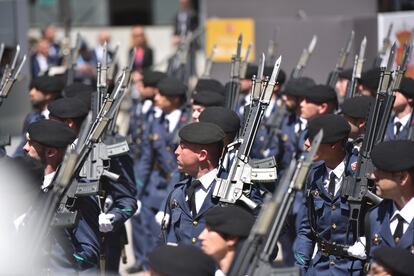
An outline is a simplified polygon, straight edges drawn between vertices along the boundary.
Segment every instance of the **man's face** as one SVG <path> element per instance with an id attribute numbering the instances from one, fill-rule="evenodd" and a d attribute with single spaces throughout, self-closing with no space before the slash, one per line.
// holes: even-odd
<path id="1" fill-rule="evenodd" d="M 345 119 L 351 127 L 351 131 L 349 137 L 352 138 L 357 138 L 360 133 L 359 124 L 359 120 L 357 119 L 344 114 L 344 117 Z"/>
<path id="2" fill-rule="evenodd" d="M 244 94 L 246 94 L 250 93 L 250 91 L 252 87 L 252 80 L 250 79 L 241 79 L 240 82 L 240 92 Z"/>
<path id="3" fill-rule="evenodd" d="M 195 104 L 193 104 L 192 107 L 192 118 L 194 122 L 198 122 L 199 121 L 198 119 L 201 113 L 204 111 L 205 107 L 201 105 Z"/>
<path id="4" fill-rule="evenodd" d="M 404 111 L 404 110 L 409 103 L 408 99 L 401 93 L 397 91 L 395 94 L 395 99 L 393 107 L 394 111 L 399 112 Z"/>
<path id="5" fill-rule="evenodd" d="M 345 97 L 347 85 L 348 85 L 349 81 L 348 79 L 339 78 L 337 82 L 336 83 L 335 87 L 336 91 L 340 98 L 341 97 Z"/>
<path id="6" fill-rule="evenodd" d="M 158 107 L 165 112 L 168 112 L 174 109 L 174 102 L 173 97 L 166 96 L 162 94 L 159 92 L 158 91 L 155 95 L 154 100 L 154 105 Z"/>
<path id="7" fill-rule="evenodd" d="M 191 176 L 195 176 L 198 171 L 199 161 L 198 155 L 199 149 L 200 148 L 196 145 L 182 141 L 181 142 L 175 151 L 175 153 L 178 169 L 181 172 L 189 174 Z"/>
<path id="8" fill-rule="evenodd" d="M 332 151 L 332 145 L 330 144 L 320 144 L 318 149 L 315 154 L 313 158 L 313 161 L 318 161 L 325 160 Z M 311 149 L 311 145 L 312 141 L 311 141 L 308 139 L 307 139 L 304 144 L 305 149 L 308 151 L 312 150 Z"/>
<path id="9" fill-rule="evenodd" d="M 298 103 L 298 101 L 297 97 L 289 95 L 283 95 L 283 97 L 282 97 L 286 104 L 287 109 L 291 111 L 296 111 Z"/>
<path id="10" fill-rule="evenodd" d="M 211 230 L 207 225 L 206 227 L 201 233 L 198 237 L 201 243 L 201 249 L 208 255 L 212 257 L 218 262 L 224 258 L 226 254 L 229 250 L 227 242 L 218 232 Z"/>
<path id="11" fill-rule="evenodd" d="M 35 88 L 32 88 L 29 92 L 30 102 L 33 108 L 37 108 L 37 109 L 42 107 L 42 105 L 44 105 L 47 100 L 47 98 L 45 94 Z"/>
<path id="12" fill-rule="evenodd" d="M 363 85 L 359 85 L 358 87 L 358 91 L 360 95 L 365 96 L 374 96 L 374 93 L 368 88 Z"/>
<path id="13" fill-rule="evenodd" d="M 42 162 L 43 163 L 45 163 L 45 147 L 39 143 L 35 141 L 28 139 L 25 145 L 24 145 L 23 149 L 28 156 Z"/>
<path id="14" fill-rule="evenodd" d="M 389 199 L 395 199 L 398 194 L 398 180 L 401 175 L 400 171 L 397 173 L 393 173 L 380 170 L 379 169 L 375 169 L 373 174 L 373 178 L 376 183 L 376 194 L 382 197 Z"/>
<path id="15" fill-rule="evenodd" d="M 314 118 L 320 114 L 320 106 L 321 105 L 310 102 L 305 98 L 301 98 L 300 103 L 300 117 L 301 117 L 308 120 Z"/>

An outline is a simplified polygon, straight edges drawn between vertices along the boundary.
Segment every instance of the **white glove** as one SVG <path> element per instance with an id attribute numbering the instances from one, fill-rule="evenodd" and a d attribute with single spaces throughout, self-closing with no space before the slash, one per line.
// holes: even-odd
<path id="1" fill-rule="evenodd" d="M 113 200 L 111 196 L 109 195 L 108 195 L 105 200 L 104 206 L 104 210 L 103 210 L 105 214 L 110 208 L 111 208 L 113 204 Z"/>
<path id="2" fill-rule="evenodd" d="M 156 214 L 155 218 L 156 222 L 161 226 L 162 226 L 163 219 L 165 221 L 165 225 L 163 226 L 167 227 L 169 222 L 169 217 L 171 216 L 167 213 L 164 217 L 164 212 L 160 211 Z"/>
<path id="3" fill-rule="evenodd" d="M 348 253 L 352 256 L 359 259 L 364 260 L 367 258 L 365 250 L 366 239 L 365 237 L 361 237 L 360 240 L 355 242 L 354 245 L 350 246 L 347 250 Z"/>
<path id="4" fill-rule="evenodd" d="M 99 216 L 99 228 L 100 232 L 106 233 L 111 231 L 113 230 L 113 226 L 112 223 L 115 216 L 114 214 L 109 214 L 101 213 Z"/>
<path id="5" fill-rule="evenodd" d="M 142 204 L 140 200 L 137 200 L 137 208 L 135 214 L 134 212 L 134 216 L 138 216 L 139 215 L 141 210 Z"/>

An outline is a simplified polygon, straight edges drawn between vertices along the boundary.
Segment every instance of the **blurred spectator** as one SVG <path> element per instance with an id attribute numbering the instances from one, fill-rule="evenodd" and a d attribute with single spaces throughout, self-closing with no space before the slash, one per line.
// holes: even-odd
<path id="1" fill-rule="evenodd" d="M 146 69 L 149 69 L 153 64 L 153 51 L 147 44 L 147 39 L 144 30 L 143 26 L 133 26 L 131 33 L 131 48 L 129 52 L 129 57 L 131 57 L 134 48 L 136 49 L 133 67 L 134 71 L 141 72 Z"/>
<path id="2" fill-rule="evenodd" d="M 49 64 L 53 66 L 56 65 L 60 65 L 61 61 L 60 52 L 60 46 L 58 42 L 56 42 L 56 38 L 57 28 L 53 25 L 47 25 L 42 31 L 42 38 L 48 41 L 49 45 L 48 48 Z"/>
<path id="3" fill-rule="evenodd" d="M 77 60 L 76 73 L 76 80 L 89 85 L 94 84 L 96 80 L 96 69 L 97 61 L 94 52 L 89 49 L 88 46 L 84 40 L 81 44 L 79 51 L 79 55 Z"/>
<path id="4" fill-rule="evenodd" d="M 31 57 L 31 70 L 32 78 L 45 74 L 48 70 L 51 65 L 49 58 L 49 42 L 45 39 L 40 39 L 37 43 L 36 47 L 35 48 L 35 52 Z"/>

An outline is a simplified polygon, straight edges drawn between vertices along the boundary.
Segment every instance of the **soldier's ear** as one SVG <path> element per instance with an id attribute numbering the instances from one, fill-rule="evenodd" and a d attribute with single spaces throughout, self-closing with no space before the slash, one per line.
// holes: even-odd
<path id="1" fill-rule="evenodd" d="M 404 186 L 408 184 L 411 185 L 411 183 L 408 183 L 408 178 L 409 180 L 410 175 L 408 171 L 402 171 L 399 175 L 399 180 L 402 186 Z"/>
<path id="2" fill-rule="evenodd" d="M 207 160 L 208 158 L 208 153 L 206 149 L 201 149 L 198 154 L 198 157 L 200 162 L 203 161 Z"/>

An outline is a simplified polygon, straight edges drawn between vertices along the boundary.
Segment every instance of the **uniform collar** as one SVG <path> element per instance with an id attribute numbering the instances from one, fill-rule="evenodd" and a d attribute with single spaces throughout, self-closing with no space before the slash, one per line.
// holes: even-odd
<path id="1" fill-rule="evenodd" d="M 215 168 L 214 169 L 205 174 L 198 179 L 201 183 L 202 184 L 202 188 L 206 191 L 207 191 L 215 179 L 215 178 L 217 174 L 218 170 L 219 169 Z"/>
<path id="2" fill-rule="evenodd" d="M 181 116 L 182 112 L 180 109 L 176 109 L 168 114 L 165 114 L 165 119 L 168 120 L 169 124 L 169 132 L 173 132 L 173 131 L 176 127 L 177 126 Z"/>
<path id="3" fill-rule="evenodd" d="M 394 122 L 394 126 L 397 122 L 400 122 L 403 127 L 405 127 L 408 123 L 411 117 L 411 113 L 409 113 L 400 119 L 396 116 L 395 115 L 393 122 Z"/>
<path id="4" fill-rule="evenodd" d="M 44 176 L 43 183 L 41 187 L 42 190 L 44 190 L 48 188 L 51 184 L 55 175 L 56 171 L 53 172 Z"/>
<path id="5" fill-rule="evenodd" d="M 326 170 L 328 174 L 329 177 L 332 171 L 338 179 L 342 177 L 343 176 L 345 171 L 345 168 L 346 156 L 345 159 L 340 162 L 334 169 L 329 169 L 331 168 L 326 167 Z"/>
<path id="6" fill-rule="evenodd" d="M 395 219 L 396 219 L 397 214 L 400 214 L 403 219 L 404 219 L 406 223 L 410 224 L 411 222 L 414 218 L 414 197 L 409 200 L 409 202 L 400 210 L 398 210 L 398 209 L 394 202 L 393 203 L 394 212 L 392 216 L 391 217 L 390 222 L 391 222 Z"/>

